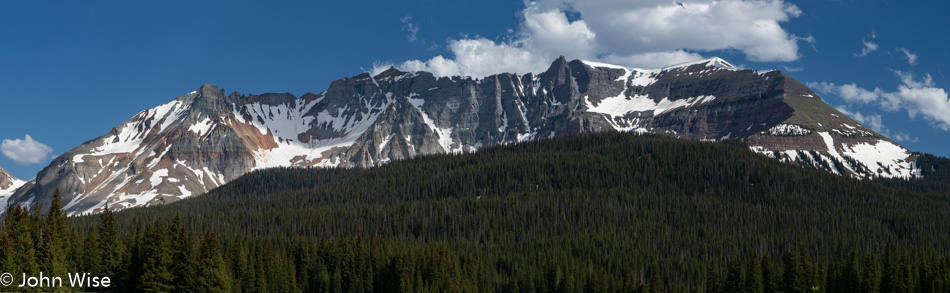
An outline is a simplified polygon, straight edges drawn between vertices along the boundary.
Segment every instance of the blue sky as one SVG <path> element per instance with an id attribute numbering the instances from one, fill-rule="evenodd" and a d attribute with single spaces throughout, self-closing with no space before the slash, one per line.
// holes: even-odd
<path id="1" fill-rule="evenodd" d="M 21 179 L 31 179 L 51 158 L 104 133 L 142 110 L 156 106 L 207 83 L 242 93 L 289 92 L 297 95 L 323 91 L 332 80 L 392 66 L 407 70 L 428 70 L 444 75 L 459 74 L 477 76 L 506 71 L 523 72 L 543 70 L 558 55 L 638 67 L 655 67 L 714 55 L 752 69 L 780 69 L 817 90 L 825 100 L 913 151 L 950 155 L 950 102 L 947 97 L 950 35 L 943 32 L 950 22 L 943 14 L 950 9 L 946 1 L 865 1 L 847 0 L 779 1 L 739 0 L 629 1 L 625 0 L 461 1 L 410 0 L 399 1 L 195 1 L 0 1 L 0 139 L 4 142 L 0 165 Z"/>

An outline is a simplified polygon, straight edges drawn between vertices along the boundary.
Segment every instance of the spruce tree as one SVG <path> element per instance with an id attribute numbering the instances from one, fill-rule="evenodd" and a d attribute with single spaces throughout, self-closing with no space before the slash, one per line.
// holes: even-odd
<path id="1" fill-rule="evenodd" d="M 781 291 L 783 287 L 783 283 L 782 274 L 780 270 L 772 260 L 769 254 L 766 254 L 763 260 L 763 268 L 764 292 L 777 292 Z"/>
<path id="2" fill-rule="evenodd" d="M 11 268 L 6 272 L 16 275 L 20 275 L 24 273 L 28 275 L 37 275 L 40 269 L 36 256 L 36 241 L 35 232 L 38 224 L 35 217 L 26 209 L 19 206 L 15 206 L 12 211 L 8 209 L 4 223 L 7 229 L 7 233 L 12 239 L 14 257 L 14 261 Z"/>
<path id="3" fill-rule="evenodd" d="M 859 268 L 856 253 L 850 252 L 846 260 L 838 283 L 839 285 L 838 289 L 847 292 L 858 292 L 861 287 Z"/>
<path id="4" fill-rule="evenodd" d="M 195 290 L 196 261 L 194 256 L 191 235 L 185 231 L 181 216 L 177 213 L 170 228 L 171 244 L 171 250 L 173 262 L 170 269 L 174 276 L 175 292 L 200 292 Z"/>
<path id="5" fill-rule="evenodd" d="M 66 276 L 68 266 L 67 261 L 70 252 L 69 243 L 69 236 L 65 213 L 62 209 L 60 190 L 56 189 L 46 218 L 46 222 L 43 228 L 39 259 L 40 271 L 53 276 Z M 67 286 L 59 286 L 48 289 L 58 292 L 67 291 L 71 288 Z"/>
<path id="6" fill-rule="evenodd" d="M 115 218 L 113 213 L 107 204 L 99 215 L 98 240 L 98 252 L 100 255 L 100 265 L 97 273 L 103 276 L 109 277 L 114 281 L 120 281 L 124 276 L 120 276 L 120 270 L 124 271 L 123 261 L 124 245 L 121 240 Z"/>
<path id="7" fill-rule="evenodd" d="M 752 293 L 764 293 L 765 287 L 765 283 L 763 278 L 763 274 L 762 263 L 757 253 L 753 253 L 753 255 L 748 267 L 747 272 L 747 280 L 745 288 L 745 292 Z"/>
<path id="8" fill-rule="evenodd" d="M 741 267 L 737 259 L 733 258 L 729 263 L 727 271 L 726 279 L 723 288 L 723 292 L 743 292 L 744 290 L 742 282 Z"/>
<path id="9" fill-rule="evenodd" d="M 784 255 L 783 260 L 785 267 L 783 278 L 784 287 L 786 292 L 805 292 L 806 286 L 806 273 L 805 273 L 801 263 L 801 257 L 798 250 L 794 248 L 792 248 Z"/>
<path id="10" fill-rule="evenodd" d="M 140 278 L 140 289 L 144 292 L 172 292 L 175 290 L 174 277 L 171 271 L 173 261 L 172 257 L 171 244 L 169 237 L 169 231 L 162 220 L 159 218 L 146 234 L 142 248 L 142 274 Z"/>
<path id="11" fill-rule="evenodd" d="M 707 271 L 707 275 L 705 285 L 705 292 L 709 293 L 713 293 L 724 292 L 722 285 L 722 279 L 721 274 L 715 257 L 710 264 Z"/>
<path id="12" fill-rule="evenodd" d="M 209 292 L 222 293 L 231 291 L 231 280 L 228 268 L 221 253 L 217 238 L 214 234 L 209 231 L 199 247 L 196 288 L 198 292 Z M 285 282 L 293 280 L 289 278 L 281 281 Z"/>
<path id="13" fill-rule="evenodd" d="M 92 227 L 89 227 L 85 237 L 82 243 L 82 269 L 86 272 L 88 272 L 96 276 L 102 276 L 102 266 L 101 262 L 102 258 L 100 251 L 99 240 L 99 236 Z"/>
<path id="14" fill-rule="evenodd" d="M 880 293 L 881 272 L 881 268 L 874 256 L 869 253 L 865 255 L 864 263 L 864 267 L 862 271 L 861 286 L 861 292 L 868 293 Z"/>

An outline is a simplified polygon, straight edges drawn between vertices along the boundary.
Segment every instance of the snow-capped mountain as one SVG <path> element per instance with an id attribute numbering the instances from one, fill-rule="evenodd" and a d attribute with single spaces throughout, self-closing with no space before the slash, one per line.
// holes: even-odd
<path id="1" fill-rule="evenodd" d="M 907 177 L 919 175 L 913 164 L 914 157 L 906 150 L 828 106 L 808 88 L 781 72 L 739 69 L 721 59 L 714 58 L 657 69 L 638 69 L 578 60 L 568 61 L 562 56 L 545 73 L 520 75 L 504 73 L 480 79 L 464 77 L 436 77 L 426 72 L 402 72 L 392 68 L 373 77 L 367 73 L 334 81 L 325 92 L 295 97 L 289 94 L 241 95 L 205 85 L 166 104 L 140 112 L 105 135 L 89 141 L 60 156 L 11 196 L 10 203 L 48 206 L 54 189 L 60 189 L 69 214 L 98 212 L 107 204 L 117 209 L 166 203 L 207 191 L 255 169 L 283 166 L 325 166 L 368 167 L 423 154 L 473 151 L 481 147 L 570 134 L 613 130 L 671 134 L 681 138 L 702 140 L 743 139 L 757 152 L 855 177 Z"/>
<path id="2" fill-rule="evenodd" d="M 13 193 L 26 182 L 16 178 L 11 175 L 5 170 L 0 166 L 0 203 L 4 207 L 1 209 L 5 209 L 8 200 Z"/>

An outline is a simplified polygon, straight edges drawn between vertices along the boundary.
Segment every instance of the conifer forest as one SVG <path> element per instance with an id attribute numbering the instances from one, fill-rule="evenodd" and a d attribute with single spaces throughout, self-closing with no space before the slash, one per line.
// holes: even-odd
<path id="1" fill-rule="evenodd" d="M 58 195 L 49 208 L 10 206 L 0 228 L 0 271 L 12 274 L 16 284 L 0 288 L 4 291 L 207 292 L 751 292 L 950 292 L 950 160 L 921 153 L 918 162 L 923 178 L 858 180 L 772 159 L 752 152 L 739 141 L 715 142 L 688 141 L 663 136 L 608 132 L 489 147 L 473 153 L 423 156 L 368 169 L 278 168 L 255 171 L 205 194 L 168 204 L 67 218 Z M 21 277 L 42 273 L 65 276 L 70 272 L 87 273 L 82 287 L 17 287 Z"/>

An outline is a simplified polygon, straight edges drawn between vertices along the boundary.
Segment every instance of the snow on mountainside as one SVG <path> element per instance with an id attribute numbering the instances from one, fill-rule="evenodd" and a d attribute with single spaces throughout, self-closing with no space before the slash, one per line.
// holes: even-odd
<path id="1" fill-rule="evenodd" d="M 53 190 L 60 188 L 67 212 L 73 215 L 99 212 L 107 205 L 118 209 L 167 203 L 208 191 L 252 170 L 281 166 L 318 166 L 367 167 L 424 154 L 473 151 L 485 146 L 570 134 L 613 130 L 668 134 L 681 138 L 702 140 L 743 139 L 758 153 L 854 177 L 918 177 L 909 152 L 830 107 L 807 88 L 779 71 L 757 71 L 737 68 L 722 59 L 713 58 L 656 69 L 639 69 L 579 60 L 569 61 L 561 57 L 544 73 L 520 75 L 504 73 L 480 79 L 436 77 L 426 72 L 401 72 L 392 68 L 375 76 L 364 74 L 334 81 L 325 92 L 295 97 L 289 94 L 240 95 L 206 85 L 157 107 L 140 112 L 105 135 L 82 144 L 58 158 L 8 198 L 12 203 L 28 205 L 37 202 L 48 208 Z"/>
<path id="2" fill-rule="evenodd" d="M 0 166 L 0 203 L 4 208 L 8 205 L 8 200 L 13 193 L 26 182 L 16 178 L 11 175 L 5 170 Z"/>

